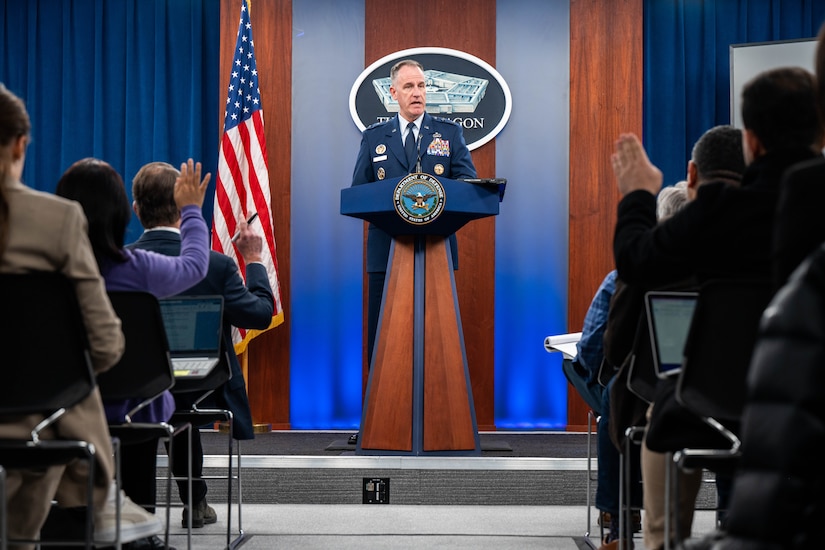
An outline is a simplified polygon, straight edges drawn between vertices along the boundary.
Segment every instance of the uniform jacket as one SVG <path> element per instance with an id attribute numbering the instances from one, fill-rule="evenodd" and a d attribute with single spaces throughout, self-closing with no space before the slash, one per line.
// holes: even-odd
<path id="1" fill-rule="evenodd" d="M 0 272 L 19 273 L 36 270 L 61 272 L 74 282 L 88 335 L 93 367 L 97 374 L 112 367 L 123 354 L 125 342 L 120 322 L 110 303 L 88 239 L 86 219 L 79 204 L 25 187 L 22 183 L 7 181 L 6 186 L 9 194 L 10 212 L 10 229 L 6 250 L 0 261 Z M 95 500 L 97 505 L 102 505 L 114 474 L 111 441 L 99 392 L 96 388 L 92 394 L 72 408 L 56 423 L 55 437 L 88 441 L 96 445 L 98 465 L 95 471 Z M 57 490 L 57 498 L 63 506 L 84 506 L 86 495 L 85 477 L 82 469 L 68 466 L 69 475 L 64 475 Z M 43 417 L 29 414 L 16 423 L 0 424 L 0 437 L 29 437 L 32 429 Z M 41 495 L 50 500 L 54 495 Z"/>
<path id="2" fill-rule="evenodd" d="M 216 392 L 217 405 L 230 409 L 234 413 L 233 434 L 236 439 L 250 439 L 254 438 L 252 418 L 243 375 L 232 344 L 231 326 L 256 329 L 266 329 L 270 324 L 274 309 L 274 300 L 265 267 L 255 262 L 246 266 L 246 286 L 238 271 L 238 265 L 226 255 L 211 251 L 207 275 L 202 281 L 181 294 L 188 295 L 223 295 L 224 301 L 223 337 L 228 353 L 232 377 L 225 385 L 222 392 Z M 164 230 L 146 231 L 131 247 L 154 251 L 174 257 L 180 253 L 181 239 L 177 232 Z"/>
<path id="3" fill-rule="evenodd" d="M 460 126 L 452 121 L 433 117 L 425 112 L 419 135 L 418 145 L 421 161 L 421 172 L 450 179 L 475 178 L 476 172 Z M 399 127 L 399 120 L 397 116 L 387 122 L 374 125 L 364 130 L 352 180 L 352 186 L 403 176 L 415 171 L 416 165 L 409 165 L 401 138 L 402 131 Z M 367 272 L 385 272 L 387 267 L 391 237 L 384 231 L 370 224 L 368 231 L 367 254 Z M 454 267 L 457 267 L 457 248 L 454 235 L 450 236 L 450 244 L 453 254 Z"/>

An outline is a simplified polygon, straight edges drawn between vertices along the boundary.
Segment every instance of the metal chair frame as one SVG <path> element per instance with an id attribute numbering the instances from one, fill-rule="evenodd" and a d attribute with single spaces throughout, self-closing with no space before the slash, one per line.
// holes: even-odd
<path id="1" fill-rule="evenodd" d="M 632 445 L 642 445 L 645 428 L 641 426 L 631 426 L 625 430 L 624 450 L 620 455 L 620 465 L 619 498 L 620 507 L 619 514 L 621 518 L 619 526 L 619 550 L 624 550 L 624 543 L 627 538 L 627 531 L 632 522 L 632 516 L 633 508 L 631 505 L 631 466 L 632 462 L 626 458 L 630 456 Z"/>
<path id="2" fill-rule="evenodd" d="M 194 403 L 189 410 L 177 411 L 172 419 L 173 423 L 184 422 L 192 425 L 194 430 L 200 425 L 220 421 L 226 422 L 228 426 L 227 472 L 226 476 L 212 475 L 204 475 L 200 478 L 192 478 L 191 471 L 191 459 L 189 465 L 188 505 L 183 505 L 191 511 L 187 515 L 187 542 L 191 545 L 192 512 L 191 514 L 192 496 L 191 483 L 192 479 L 210 480 L 225 479 L 227 483 L 227 512 L 226 549 L 234 549 L 246 542 L 246 536 L 243 529 L 242 510 L 243 497 L 241 471 L 241 448 L 240 441 L 235 442 L 233 436 L 233 414 L 230 410 L 222 409 L 202 409 L 197 406 L 214 390 L 210 390 Z M 238 532 L 236 537 L 232 539 L 232 490 L 233 480 L 238 483 Z M 233 474 L 233 459 L 235 443 L 237 443 L 237 471 Z M 188 446 L 191 457 L 191 433 Z M 169 469 L 171 473 L 171 456 Z"/>
<path id="3" fill-rule="evenodd" d="M 234 441 L 233 434 L 233 414 L 231 410 L 216 408 L 200 408 L 201 404 L 231 378 L 232 374 L 226 350 L 222 348 L 220 362 L 206 378 L 190 380 L 185 378 L 177 379 L 175 385 L 171 390 L 173 394 L 190 394 L 197 395 L 188 409 L 178 409 L 171 419 L 172 424 L 189 423 L 195 430 L 199 426 L 220 421 L 229 423 L 227 458 L 228 464 L 226 476 L 204 476 L 195 479 L 207 480 L 212 479 L 227 479 L 227 512 L 226 549 L 234 549 L 245 543 L 247 539 L 243 529 L 242 510 L 241 444 L 237 441 L 237 468 L 233 474 Z M 232 481 L 238 481 L 238 522 L 237 535 L 232 538 Z M 188 504 L 183 507 L 188 509 L 187 541 L 191 545 L 192 495 L 190 482 L 188 492 Z M 191 458 L 192 447 L 190 436 L 188 447 Z M 172 465 L 170 460 L 169 468 L 171 472 Z M 182 478 L 173 476 L 176 481 Z M 191 459 L 190 461 L 190 478 L 191 476 Z M 223 341 L 222 346 L 227 344 Z"/>
<path id="4" fill-rule="evenodd" d="M 678 485 L 676 481 L 677 468 L 708 468 L 719 465 L 730 467 L 739 460 L 741 441 L 730 425 L 738 424 L 745 400 L 746 378 L 761 316 L 773 293 L 772 286 L 768 280 L 712 280 L 702 285 L 685 350 L 685 357 L 677 385 L 676 400 L 730 444 L 725 448 L 686 448 L 675 452 L 671 460 L 666 461 L 666 525 L 665 550 L 670 550 L 673 544 L 679 546 L 683 537 L 677 521 L 675 528 L 670 527 L 671 508 L 678 515 Z M 720 397 L 720 388 L 725 398 Z"/>
<path id="5" fill-rule="evenodd" d="M 584 536 L 589 539 L 591 535 L 590 531 L 592 524 L 591 508 L 593 504 L 592 500 L 592 483 L 598 481 L 598 478 L 593 479 L 593 473 L 592 462 L 593 458 L 592 445 L 592 437 L 594 432 L 593 427 L 594 422 L 598 425 L 598 418 L 593 410 L 588 410 L 587 419 L 587 466 L 586 489 L 587 522 Z M 603 538 L 604 527 L 600 524 L 600 539 Z"/>

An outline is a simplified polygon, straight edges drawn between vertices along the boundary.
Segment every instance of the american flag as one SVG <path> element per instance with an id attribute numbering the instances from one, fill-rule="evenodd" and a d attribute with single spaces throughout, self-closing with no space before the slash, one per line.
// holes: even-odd
<path id="1" fill-rule="evenodd" d="M 281 302 L 277 267 L 276 248 L 272 223 L 271 204 L 264 125 L 253 38 L 247 0 L 242 0 L 240 19 L 226 102 L 224 130 L 220 146 L 213 217 L 212 249 L 236 259 L 241 273 L 245 272 L 242 258 L 237 252 L 232 242 L 240 221 L 248 219 L 251 214 L 257 212 L 264 238 L 263 261 L 266 266 L 275 301 L 274 315 L 269 329 L 283 323 L 284 315 Z M 262 331 L 233 328 L 233 342 L 237 353 L 242 353 L 251 339 Z"/>

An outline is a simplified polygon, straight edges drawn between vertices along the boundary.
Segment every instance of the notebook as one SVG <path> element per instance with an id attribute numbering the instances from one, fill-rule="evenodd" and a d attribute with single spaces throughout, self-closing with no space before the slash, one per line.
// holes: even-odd
<path id="1" fill-rule="evenodd" d="M 174 374 L 176 378 L 202 378 L 208 375 L 219 362 L 223 308 L 223 296 L 178 296 L 159 300 L 168 342 Z"/>
<path id="2" fill-rule="evenodd" d="M 645 304 L 648 321 L 654 366 L 656 374 L 659 378 L 666 378 L 677 374 L 681 371 L 684 354 L 684 350 L 697 301 L 698 293 L 694 292 L 679 292 L 653 291 L 645 294 Z"/>
<path id="3" fill-rule="evenodd" d="M 577 355 L 577 344 L 581 337 L 581 332 L 574 333 L 559 335 L 547 336 L 545 339 L 544 344 L 546 351 L 550 353 L 558 351 L 562 353 L 565 359 L 574 359 Z"/>

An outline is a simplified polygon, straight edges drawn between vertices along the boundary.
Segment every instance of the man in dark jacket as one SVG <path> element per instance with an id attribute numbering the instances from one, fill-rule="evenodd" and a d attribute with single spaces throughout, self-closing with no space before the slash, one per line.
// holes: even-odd
<path id="1" fill-rule="evenodd" d="M 777 288 L 782 286 L 796 267 L 825 240 L 825 219 L 822 215 L 822 205 L 825 201 L 825 158 L 819 155 L 814 159 L 797 165 L 787 171 L 783 180 L 777 212 L 776 225 L 774 235 L 774 283 Z M 817 97 L 821 113 L 825 114 L 825 70 L 825 24 L 819 32 L 815 62 L 815 68 L 819 85 Z"/>
<path id="2" fill-rule="evenodd" d="M 819 462 L 825 451 L 825 417 L 821 403 L 825 383 L 823 367 L 825 360 L 825 258 L 825 225 L 822 221 L 821 207 L 825 194 L 825 163 L 820 156 L 786 171 L 779 205 L 774 238 L 774 282 L 779 290 L 763 316 L 749 374 L 747 399 L 743 415 L 741 464 L 735 478 L 733 495 L 727 522 L 727 534 L 715 533 L 691 547 L 719 550 L 798 550 L 823 547 L 820 519 L 825 511 L 825 500 L 822 489 L 825 484 L 825 474 Z M 825 78 L 825 29 L 824 25 L 819 33 L 815 69 L 820 82 Z M 825 107 L 825 87 L 819 86 L 819 108 Z"/>
<path id="3" fill-rule="evenodd" d="M 815 80 L 811 74 L 799 68 L 782 68 L 761 73 L 743 88 L 743 138 L 747 167 L 739 189 L 716 181 L 707 183 L 698 190 L 697 197 L 683 210 L 664 223 L 656 226 L 655 197 L 662 185 L 662 173 L 650 162 L 636 135 L 628 134 L 620 135 L 612 161 L 622 198 L 619 204 L 614 241 L 614 252 L 619 278 L 628 284 L 640 284 L 648 287 L 665 284 L 693 275 L 701 282 L 711 278 L 752 277 L 769 277 L 771 270 L 771 245 L 773 238 L 773 223 L 781 178 L 786 169 L 799 162 L 815 158 L 821 132 L 815 100 Z"/>
<path id="4" fill-rule="evenodd" d="M 651 288 L 693 277 L 699 282 L 717 278 L 769 278 L 771 270 L 771 248 L 774 216 L 782 173 L 792 165 L 815 157 L 820 134 L 815 97 L 815 82 L 811 74 L 799 68 L 782 68 L 760 74 L 745 86 L 743 93 L 743 148 L 748 165 L 739 188 L 717 181 L 705 183 L 688 206 L 667 221 L 656 226 L 655 195 L 661 186 L 662 173 L 651 164 L 637 138 L 632 135 L 621 135 L 611 160 L 622 195 L 614 238 L 614 252 L 619 278 L 629 284 Z M 656 549 L 663 545 L 663 537 L 652 538 L 646 530 L 645 546 Z"/>
<path id="5" fill-rule="evenodd" d="M 244 379 L 232 342 L 231 327 L 267 329 L 271 321 L 274 309 L 274 299 L 265 266 L 261 262 L 262 238 L 256 234 L 242 220 L 235 244 L 246 265 L 246 282 L 242 279 L 235 261 L 225 255 L 214 251 L 210 253 L 208 272 L 204 280 L 183 293 L 189 295 L 222 295 L 224 299 L 223 342 L 229 359 L 232 376 L 213 396 L 217 407 L 232 410 L 234 417 L 233 434 L 236 439 L 252 439 L 254 435 L 251 415 Z M 142 167 L 133 180 L 133 207 L 146 232 L 130 246 L 145 249 L 172 256 L 180 254 L 180 216 L 174 201 L 173 188 L 179 171 L 167 163 L 153 162 Z M 192 526 L 198 527 L 218 521 L 216 513 L 206 502 L 207 487 L 203 480 L 195 480 L 192 485 L 193 504 Z M 173 474 L 186 477 L 189 458 L 185 436 L 174 439 L 174 455 Z M 203 454 L 199 430 L 192 431 L 192 470 L 195 477 L 202 476 Z M 191 404 L 182 395 L 175 395 L 177 408 L 187 410 Z M 181 500 L 186 503 L 187 493 L 185 480 L 178 483 Z M 188 525 L 185 510 L 182 526 Z"/>

